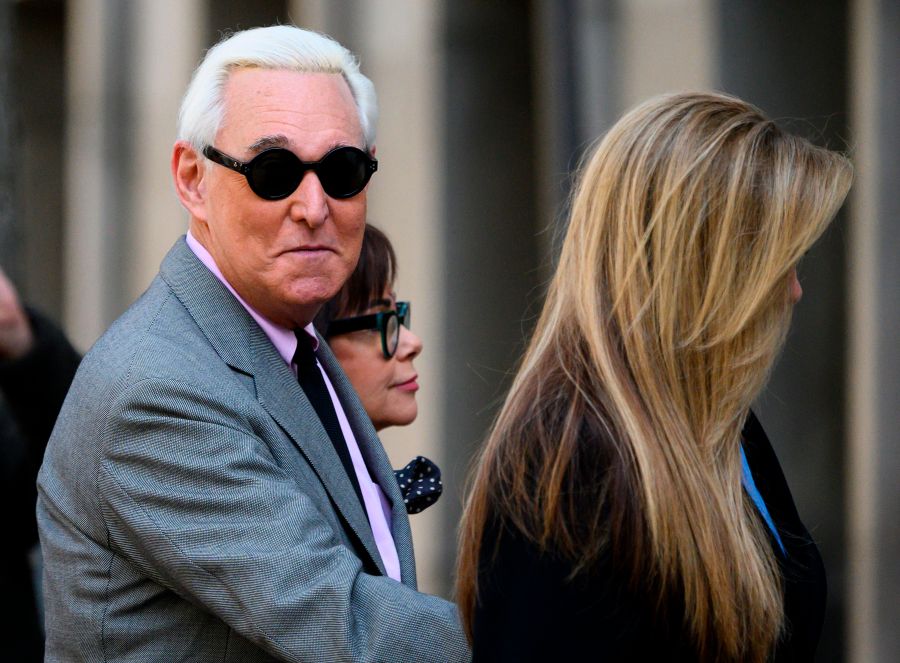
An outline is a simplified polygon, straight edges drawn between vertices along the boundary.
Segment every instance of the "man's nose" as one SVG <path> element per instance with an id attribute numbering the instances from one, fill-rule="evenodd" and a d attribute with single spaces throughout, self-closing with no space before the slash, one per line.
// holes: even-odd
<path id="1" fill-rule="evenodd" d="M 290 197 L 290 212 L 291 218 L 298 222 L 305 223 L 312 228 L 320 226 L 327 220 L 329 214 L 328 199 L 315 172 L 309 169 L 304 175 L 298 187 Z"/>

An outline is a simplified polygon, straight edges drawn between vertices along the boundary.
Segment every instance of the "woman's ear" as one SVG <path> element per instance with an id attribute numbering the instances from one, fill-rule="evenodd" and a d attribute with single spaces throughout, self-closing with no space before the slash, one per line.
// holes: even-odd
<path id="1" fill-rule="evenodd" d="M 177 196 L 181 203 L 194 218 L 205 220 L 206 216 L 206 183 L 205 178 L 206 172 L 205 163 L 191 144 L 186 141 L 179 140 L 174 145 L 171 163 L 171 168 Z"/>

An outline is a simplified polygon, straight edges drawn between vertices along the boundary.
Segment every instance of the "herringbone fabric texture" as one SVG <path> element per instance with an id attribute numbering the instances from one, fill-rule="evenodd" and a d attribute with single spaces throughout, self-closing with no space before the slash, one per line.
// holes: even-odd
<path id="1" fill-rule="evenodd" d="M 338 394 L 367 464 L 392 504 L 393 534 L 401 565 L 403 584 L 386 577 L 365 514 L 325 430 L 293 374 L 255 322 L 180 239 L 167 257 L 150 288 L 86 355 L 61 412 L 39 476 L 38 518 L 43 550 L 48 661 L 463 661 L 469 656 L 453 604 L 416 592 L 409 522 L 387 458 L 362 407 L 324 343 L 319 360 Z"/>

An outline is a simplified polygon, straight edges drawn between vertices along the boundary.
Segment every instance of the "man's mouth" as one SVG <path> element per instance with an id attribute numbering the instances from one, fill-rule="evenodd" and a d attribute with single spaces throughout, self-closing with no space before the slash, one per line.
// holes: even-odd
<path id="1" fill-rule="evenodd" d="M 303 245 L 291 248 L 282 253 L 307 254 L 311 254 L 329 252 L 335 252 L 332 248 L 328 246 L 319 244 L 312 244 L 308 245 Z"/>

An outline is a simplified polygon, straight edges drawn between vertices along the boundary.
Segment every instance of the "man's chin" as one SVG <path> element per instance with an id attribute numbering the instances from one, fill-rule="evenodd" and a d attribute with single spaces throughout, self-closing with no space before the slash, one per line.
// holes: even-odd
<path id="1" fill-rule="evenodd" d="M 336 294 L 340 288 L 305 290 L 301 293 L 293 292 L 285 293 L 278 306 L 276 315 L 278 320 L 272 319 L 285 327 L 294 328 L 301 328 L 312 322 L 324 304 Z"/>

